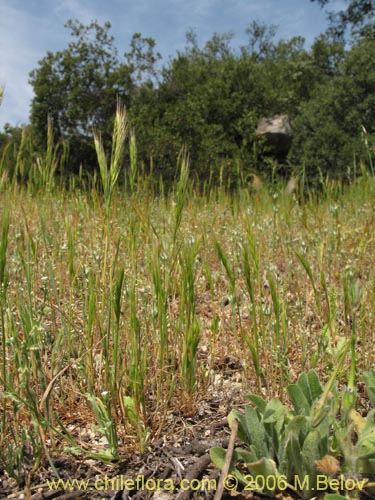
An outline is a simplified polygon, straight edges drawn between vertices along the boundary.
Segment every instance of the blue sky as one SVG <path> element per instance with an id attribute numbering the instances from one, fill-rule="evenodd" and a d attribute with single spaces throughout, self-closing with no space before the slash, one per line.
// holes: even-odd
<path id="1" fill-rule="evenodd" d="M 251 21 L 255 20 L 278 26 L 278 38 L 289 38 L 295 35 L 305 36 L 308 47 L 316 36 L 327 27 L 325 14 L 316 3 L 312 3 L 308 0 L 43 0 L 0 0 L 0 85 L 5 87 L 4 99 L 0 109 L 0 129 L 7 122 L 17 126 L 28 122 L 30 102 L 33 96 L 32 88 L 28 84 L 28 75 L 31 70 L 37 67 L 38 61 L 43 58 L 48 50 L 52 52 L 66 48 L 70 40 L 69 31 L 64 28 L 65 23 L 69 18 L 77 19 L 85 24 L 95 19 L 102 23 L 110 21 L 116 45 L 121 55 L 127 51 L 132 34 L 138 32 L 155 39 L 158 49 L 165 61 L 185 46 L 185 34 L 190 27 L 196 31 L 200 45 L 210 38 L 214 32 L 221 33 L 230 31 L 234 33 L 233 45 L 237 46 L 245 42 L 245 30 Z M 332 0 L 332 8 L 338 8 L 343 6 L 345 0 Z"/>

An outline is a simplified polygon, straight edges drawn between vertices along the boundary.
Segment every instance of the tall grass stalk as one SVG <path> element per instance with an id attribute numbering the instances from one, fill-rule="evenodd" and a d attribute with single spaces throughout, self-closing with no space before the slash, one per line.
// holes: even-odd
<path id="1" fill-rule="evenodd" d="M 365 146 L 367 154 L 368 165 L 369 165 L 372 178 L 374 178 L 375 174 L 375 167 L 374 163 L 375 153 L 375 145 L 371 140 L 365 127 L 362 124 L 362 140 Z"/>
<path id="2" fill-rule="evenodd" d="M 266 396 L 281 396 L 290 377 L 293 381 L 303 369 L 312 365 L 328 378 L 340 363 L 339 379 L 347 373 L 341 348 L 351 353 L 350 384 L 355 384 L 356 370 L 371 368 L 374 357 L 375 280 L 373 266 L 375 223 L 373 178 L 362 178 L 346 188 L 328 181 L 323 199 L 306 194 L 303 201 L 282 194 L 282 185 L 231 192 L 206 185 L 204 197 L 192 190 L 186 155 L 179 158 L 180 179 L 169 192 L 161 181 L 157 198 L 138 169 L 131 193 L 117 189 L 119 162 L 105 165 L 103 195 L 98 193 L 95 177 L 87 181 L 85 192 L 82 179 L 61 191 L 55 179 L 46 190 L 37 176 L 25 190 L 28 168 L 26 147 L 19 160 L 24 161 L 25 176 L 3 184 L 0 229 L 0 330 L 1 441 L 7 445 L 0 449 L 1 466 L 20 483 L 27 458 L 35 470 L 53 448 L 58 452 L 67 444 L 84 455 L 107 461 L 144 447 L 167 431 L 171 412 L 195 413 L 200 398 L 217 399 L 218 389 L 225 399 L 231 397 L 240 378 L 246 392 L 258 389 Z M 18 152 L 9 150 L 4 169 L 13 173 Z M 237 364 L 233 374 L 227 360 L 235 358 Z M 33 446 L 32 458 L 27 456 L 25 442 Z M 98 450 L 97 438 L 107 440 Z M 83 446 L 82 435 L 91 437 Z M 229 295 L 233 308 L 227 307 Z"/>
<path id="3" fill-rule="evenodd" d="M 120 347 L 121 349 L 120 330 L 120 325 L 122 310 L 122 304 L 123 292 L 125 277 L 125 271 L 123 267 L 119 273 L 115 287 L 115 294 L 113 302 L 113 305 L 115 317 L 115 323 L 114 327 L 112 355 L 113 377 L 113 384 L 116 389 L 116 393 L 120 389 L 122 381 L 123 374 L 120 372 L 121 368 L 120 364 L 121 362 Z"/>
<path id="4" fill-rule="evenodd" d="M 100 452 L 99 456 L 102 460 L 107 458 L 108 461 L 112 462 L 118 460 L 119 458 L 118 438 L 115 423 L 112 417 L 111 413 L 110 396 L 105 392 L 103 392 L 100 398 L 90 394 L 87 395 L 87 399 L 91 404 L 99 426 L 98 428 L 100 433 L 107 439 L 109 447 L 106 452 Z"/>
<path id="5" fill-rule="evenodd" d="M 184 408 L 186 412 L 191 414 L 193 411 L 193 395 L 197 379 L 197 353 L 200 337 L 200 325 L 196 317 L 195 310 L 195 274 L 194 270 L 195 262 L 199 250 L 200 242 L 199 240 L 192 245 L 184 246 L 180 257 L 181 279 L 181 284 L 180 323 L 183 334 L 181 368 L 181 379 L 183 388 Z"/>
<path id="6" fill-rule="evenodd" d="M 273 309 L 274 317 L 272 337 L 270 340 L 270 345 L 273 345 L 272 351 L 275 353 L 274 356 L 276 361 L 275 368 L 279 371 L 278 378 L 284 382 L 282 383 L 288 382 L 289 378 L 289 370 L 287 356 L 288 349 L 287 334 L 287 323 L 286 312 L 284 307 L 282 298 L 279 291 L 279 286 L 277 282 L 277 278 L 273 273 L 269 272 L 268 275 L 268 280 Z"/>
<path id="7" fill-rule="evenodd" d="M 6 336 L 5 332 L 6 304 L 6 293 L 8 282 L 8 274 L 6 269 L 8 241 L 9 235 L 9 212 L 7 209 L 3 216 L 0 246 L 0 304 L 1 326 L 1 382 L 4 389 L 7 387 L 7 361 Z M 6 400 L 3 398 L 2 427 L 2 432 L 4 433 L 6 422 Z"/>
<path id="8" fill-rule="evenodd" d="M 147 425 L 146 394 L 146 381 L 148 365 L 147 365 L 150 354 L 147 343 L 144 338 L 144 329 L 138 316 L 138 300 L 135 283 L 133 282 L 130 287 L 128 296 L 130 313 L 129 322 L 129 339 L 130 343 L 125 370 L 128 387 L 126 391 L 123 386 L 121 391 L 122 399 L 122 403 L 127 421 L 136 433 L 139 445 L 143 450 L 149 437 L 149 429 Z"/>
<path id="9" fill-rule="evenodd" d="M 52 190 L 55 180 L 55 175 L 58 165 L 64 163 L 64 153 L 62 159 L 59 155 L 60 146 L 54 146 L 54 136 L 52 120 L 49 116 L 48 118 L 47 135 L 47 146 L 44 158 L 40 155 L 36 157 L 32 175 L 30 179 L 32 188 Z M 21 164 L 21 158 L 17 163 L 17 169 L 19 169 Z"/>
<path id="10" fill-rule="evenodd" d="M 10 141 L 3 149 L 2 154 L 0 160 L 0 190 L 1 190 L 7 185 L 9 178 L 9 174 L 6 169 L 6 161 L 11 145 Z"/>
<path id="11" fill-rule="evenodd" d="M 0 294 L 2 298 L 5 297 L 6 290 L 8 282 L 8 275 L 6 267 L 7 259 L 7 252 L 9 237 L 9 227 L 10 223 L 9 218 L 9 211 L 10 210 L 6 209 L 3 215 L 2 226 L 1 230 L 0 251 Z"/>
<path id="12" fill-rule="evenodd" d="M 250 300 L 250 305 L 249 309 L 252 321 L 252 331 L 245 335 L 245 341 L 250 351 L 259 390 L 261 387 L 263 372 L 261 364 L 261 357 L 258 326 L 257 308 L 257 304 L 255 296 L 255 288 L 252 273 L 250 267 L 249 256 L 247 246 L 244 249 L 244 272 L 246 287 Z"/>
<path id="13" fill-rule="evenodd" d="M 23 129 L 21 133 L 21 140 L 20 145 L 18 149 L 17 154 L 15 165 L 15 170 L 13 176 L 14 184 L 19 177 L 22 180 L 26 180 L 26 170 L 25 166 L 26 160 L 25 161 L 26 142 L 27 138 L 25 129 Z M 49 137 L 50 133 L 48 128 L 48 133 L 47 137 Z M 32 167 L 28 172 L 33 172 Z M 49 121 L 48 127 L 50 123 Z"/>
<path id="14" fill-rule="evenodd" d="M 151 271 L 153 287 L 153 294 L 155 305 L 155 312 L 153 315 L 154 330 L 155 334 L 159 340 L 158 345 L 158 355 L 160 370 L 160 374 L 164 380 L 165 377 L 164 370 L 165 363 L 169 361 L 170 354 L 169 351 L 168 324 L 168 297 L 170 285 L 169 282 L 169 274 L 165 269 L 165 265 L 162 261 L 161 254 L 160 256 L 161 250 L 157 248 L 151 257 Z M 160 382 L 158 392 L 163 390 L 163 384 Z"/>
<path id="15" fill-rule="evenodd" d="M 106 214 L 108 215 L 115 187 L 118 181 L 121 169 L 121 165 L 124 148 L 124 144 L 128 130 L 127 116 L 124 106 L 123 108 L 118 101 L 115 117 L 112 139 L 112 149 L 110 162 L 109 166 L 108 164 L 103 142 L 99 132 L 94 132 L 94 141 L 99 167 L 102 184 L 105 206 Z"/>
<path id="16" fill-rule="evenodd" d="M 179 180 L 177 184 L 177 188 L 175 206 L 173 236 L 173 240 L 174 244 L 176 243 L 178 231 L 180 227 L 181 223 L 183 210 L 187 197 L 187 192 L 189 176 L 189 160 L 188 156 L 184 150 L 180 154 L 179 160 L 180 170 L 180 175 Z"/>
<path id="17" fill-rule="evenodd" d="M 314 292 L 315 302 L 316 309 L 320 317 L 321 311 L 321 304 L 320 295 L 317 288 L 313 271 L 309 263 L 305 257 L 305 256 L 298 252 L 296 252 L 296 255 L 298 259 L 302 265 L 309 279 Z"/>
<path id="18" fill-rule="evenodd" d="M 137 149 L 135 133 L 133 129 L 130 132 L 130 139 L 129 143 L 130 153 L 130 163 L 129 182 L 131 194 L 135 192 L 136 181 L 137 179 Z"/>
<path id="19" fill-rule="evenodd" d="M 84 371 L 86 374 L 87 386 L 90 393 L 93 393 L 96 383 L 96 370 L 94 365 L 96 348 L 98 341 L 96 337 L 96 331 L 95 326 L 97 315 L 97 300 L 95 275 L 93 271 L 89 270 L 88 274 L 83 276 L 84 283 L 83 294 L 84 298 L 83 319 L 85 327 L 84 334 L 85 349 L 88 355 L 84 357 Z M 115 364 L 115 370 L 118 369 Z M 116 372 L 114 376 L 118 376 Z"/>

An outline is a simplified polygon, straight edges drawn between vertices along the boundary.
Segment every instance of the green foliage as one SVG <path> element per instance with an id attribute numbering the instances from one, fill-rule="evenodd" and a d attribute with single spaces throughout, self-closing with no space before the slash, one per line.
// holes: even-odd
<path id="1" fill-rule="evenodd" d="M 61 137 L 69 142 L 70 150 L 70 166 L 77 171 L 80 164 L 91 170 L 95 164 L 95 152 L 92 142 L 92 127 L 101 130 L 104 146 L 110 141 L 113 116 L 116 110 L 116 101 L 118 97 L 127 104 L 129 100 L 129 94 L 132 84 L 130 68 L 120 63 L 113 37 L 109 35 L 110 23 L 101 26 L 95 21 L 84 27 L 80 22 L 69 20 L 66 25 L 75 41 L 70 42 L 67 49 L 53 53 L 49 52 L 39 63 L 39 67 L 30 73 L 30 81 L 35 93 L 31 108 L 31 122 L 38 141 L 42 145 L 47 133 L 46 129 L 49 116 L 52 121 L 56 137 Z"/>
<path id="2" fill-rule="evenodd" d="M 148 37 L 144 37 L 139 33 L 135 33 L 132 37 L 130 44 L 130 51 L 125 54 L 128 63 L 129 69 L 136 82 L 141 83 L 149 82 L 154 79 L 157 79 L 157 74 L 156 65 L 162 56 L 158 53 L 155 53 L 154 50 L 156 45 L 154 40 Z"/>
<path id="3" fill-rule="evenodd" d="M 339 67 L 339 73 L 335 76 L 318 85 L 312 94 L 311 98 L 300 106 L 299 114 L 295 119 L 295 131 L 293 143 L 289 157 L 292 164 L 305 166 L 308 178 L 318 182 L 317 171 L 322 172 L 324 176 L 337 177 L 346 177 L 355 157 L 357 163 L 368 161 L 368 151 L 365 144 L 361 138 L 362 127 L 364 127 L 371 141 L 375 132 L 373 116 L 375 112 L 375 45 L 371 39 L 363 39 L 349 51 Z"/>
<path id="4" fill-rule="evenodd" d="M 215 34 L 201 47 L 194 32 L 187 32 L 186 46 L 161 66 L 154 39 L 135 33 L 123 58 L 119 57 L 108 23 L 101 26 L 95 21 L 86 26 L 76 21 L 68 21 L 66 26 L 71 32 L 73 39 L 65 50 L 54 53 L 48 52 L 29 77 L 35 93 L 30 116 L 37 149 L 44 151 L 49 119 L 53 125 L 55 145 L 61 139 L 69 145 L 69 170 L 91 172 L 97 166 L 92 137 L 93 128 L 101 131 L 103 153 L 111 150 L 112 122 L 118 97 L 126 106 L 133 137 L 137 136 L 137 150 L 132 138 L 130 152 L 125 152 L 124 161 L 130 164 L 130 174 L 126 178 L 134 192 L 136 169 L 150 174 L 156 184 L 161 178 L 171 184 L 178 177 L 174 160 L 183 146 L 189 151 L 191 176 L 204 183 L 225 185 L 231 188 L 246 184 L 255 172 L 273 180 L 276 172 L 286 176 L 303 170 L 307 186 L 319 186 L 323 179 L 352 176 L 353 156 L 357 164 L 368 164 L 368 149 L 364 143 L 361 131 L 366 130 L 366 141 L 372 145 L 374 141 L 374 44 L 372 30 L 365 28 L 365 21 L 373 19 L 373 2 L 354 0 L 338 16 L 343 26 L 352 25 L 363 31 L 347 46 L 342 36 L 332 36 L 332 31 L 319 35 L 309 50 L 304 47 L 304 39 L 298 36 L 276 42 L 276 28 L 253 21 L 246 29 L 246 42 L 236 50 L 232 47 L 233 33 Z M 255 135 L 258 119 L 276 114 L 287 114 L 291 118 L 294 132 L 291 151 L 288 157 L 276 158 L 264 140 Z M 6 137 L 0 134 L 1 173 L 7 171 L 5 158 L 12 153 Z M 1 174 L 2 184 L 7 180 Z M 330 2 L 320 1 L 322 6 Z"/>
<path id="5" fill-rule="evenodd" d="M 323 389 L 315 372 L 311 370 L 307 373 L 302 373 L 297 383 L 289 386 L 288 390 L 294 410 L 288 410 L 277 398 L 267 402 L 260 397 L 252 395 L 248 397 L 254 406 L 246 406 L 244 413 L 234 409 L 227 418 L 231 428 L 235 418 L 238 422 L 238 436 L 247 448 L 236 448 L 233 454 L 230 471 L 245 488 L 252 483 L 265 486 L 257 489 L 263 493 L 272 496 L 288 487 L 300 486 L 299 494 L 304 498 L 312 498 L 318 489 L 318 478 L 324 473 L 327 477 L 327 492 L 337 489 L 331 480 L 342 470 L 349 478 L 360 474 L 365 478 L 359 487 L 364 487 L 366 483 L 366 475 L 372 475 L 375 469 L 375 435 L 374 418 L 375 410 L 371 410 L 365 419 L 353 409 L 355 397 L 347 405 L 349 389 L 344 388 L 340 393 L 335 383 L 336 371 Z M 218 467 L 222 468 L 225 452 L 220 448 L 211 448 L 211 459 Z M 364 375 L 368 391 L 371 395 L 375 384 L 375 370 Z M 337 462 L 337 471 L 321 470 L 323 463 Z M 335 457 L 341 459 L 341 469 L 338 461 Z M 259 479 L 260 475 L 263 479 L 263 484 Z M 339 364 L 343 363 L 343 356 Z"/>
<path id="6" fill-rule="evenodd" d="M 179 52 L 158 72 L 157 67 L 160 56 L 155 50 L 155 42 L 136 33 L 131 41 L 125 64 L 118 56 L 113 37 L 109 35 L 110 23 L 101 26 L 95 21 L 86 26 L 74 21 L 68 21 L 67 25 L 74 39 L 65 50 L 54 53 L 49 52 L 30 75 L 30 82 L 35 92 L 31 112 L 31 121 L 39 147 L 43 147 L 49 116 L 53 124 L 55 137 L 69 141 L 70 167 L 77 170 L 80 164 L 90 171 L 96 163 L 92 143 L 92 128 L 101 129 L 104 149 L 110 148 L 111 119 L 115 111 L 116 98 L 120 97 L 128 108 L 130 120 L 138 139 L 138 159 L 140 164 L 147 164 L 165 179 L 173 180 L 176 174 L 174 160 L 183 145 L 191 153 L 191 172 L 202 180 L 212 179 L 226 181 L 240 179 L 245 182 L 252 171 L 269 165 L 261 161 L 264 148 L 254 134 L 259 117 L 277 113 L 295 113 L 300 102 L 308 99 L 315 84 L 321 77 L 311 56 L 303 47 L 303 39 L 298 36 L 287 41 L 274 42 L 275 28 L 254 22 L 246 29 L 247 41 L 237 54 L 231 46 L 232 34 L 216 34 L 200 49 L 193 33 L 188 33 L 185 51 Z"/>
<path id="7" fill-rule="evenodd" d="M 109 449 L 105 452 L 108 454 L 107 461 L 113 461 L 118 460 L 119 456 L 118 451 L 118 442 L 115 424 L 111 416 L 109 393 L 102 393 L 101 398 L 95 396 L 91 394 L 87 394 L 87 398 L 91 405 L 98 423 L 98 431 L 107 438 Z M 102 456 L 99 458 L 103 459 L 105 455 L 102 451 Z"/>
<path id="8" fill-rule="evenodd" d="M 306 476 L 310 477 L 309 485 L 314 489 L 316 477 L 313 471 L 314 461 L 320 459 L 328 453 L 326 423 L 322 423 L 318 426 L 314 426 L 310 414 L 313 410 L 314 399 L 309 405 L 308 400 L 311 394 L 309 385 L 304 385 L 307 378 L 303 383 L 299 381 L 299 386 L 303 386 L 309 393 L 304 394 L 304 413 L 300 413 L 301 409 L 300 402 L 297 403 L 294 412 L 289 411 L 275 398 L 268 403 L 258 396 L 248 396 L 255 406 L 247 406 L 244 414 L 237 410 L 233 410 L 228 417 L 228 422 L 231 427 L 233 419 L 237 419 L 239 423 L 238 437 L 249 446 L 245 449 L 236 449 L 233 457 L 232 474 L 236 469 L 241 477 L 240 481 L 246 488 L 251 478 L 255 479 L 259 476 L 264 476 L 265 484 L 271 484 L 267 478 L 274 477 L 274 488 L 264 487 L 261 492 L 273 496 L 281 486 L 280 479 L 289 484 L 295 481 L 296 475 L 302 485 Z M 217 455 L 223 452 L 214 447 L 211 451 L 211 457 L 214 463 L 219 466 Z M 303 491 L 304 497 L 312 496 L 310 491 Z M 321 385 L 317 386 L 314 380 L 314 390 L 318 387 L 322 393 Z M 310 372 L 310 378 L 315 379 L 317 375 Z"/>
<path id="9" fill-rule="evenodd" d="M 310 56 L 303 48 L 303 39 L 298 37 L 276 43 L 272 41 L 276 31 L 254 22 L 247 30 L 248 41 L 237 54 L 230 46 L 232 34 L 216 34 L 200 49 L 192 32 L 188 34 L 185 50 L 179 53 L 164 66 L 156 97 L 152 89 L 144 87 L 133 99 L 130 113 L 138 131 L 137 136 L 143 138 L 139 149 L 145 157 L 152 157 L 157 165 L 163 164 L 163 178 L 174 179 L 174 159 L 183 144 L 191 154 L 191 170 L 201 181 L 213 176 L 215 181 L 239 177 L 246 180 L 251 172 L 266 165 L 262 158 L 264 147 L 255 135 L 257 121 L 262 116 L 283 112 L 294 114 L 298 104 L 309 97 L 311 89 L 320 77 Z M 240 160 L 240 175 L 236 169 Z"/>
<path id="10" fill-rule="evenodd" d="M 119 162 L 103 163 L 108 210 L 103 209 L 103 190 L 98 181 L 89 190 L 63 189 L 54 181 L 47 190 L 43 183 L 6 186 L 2 194 L 5 210 L 1 217 L 0 252 L 0 323 L 1 441 L 8 443 L 0 453 L 0 464 L 11 476 L 22 482 L 23 467 L 28 460 L 26 442 L 33 445 L 32 469 L 36 470 L 49 454 L 70 443 L 72 451 L 109 462 L 136 446 L 144 449 L 150 439 L 158 439 L 168 425 L 171 409 L 194 413 L 206 387 L 220 381 L 222 357 L 232 352 L 240 362 L 239 372 L 244 383 L 255 384 L 274 394 L 280 394 L 291 377 L 313 363 L 325 374 L 337 360 L 337 367 L 323 391 L 313 371 L 301 377 L 289 390 L 294 406 L 293 413 L 276 399 L 268 403 L 255 395 L 250 398 L 254 406 L 244 416 L 250 421 L 239 430 L 243 438 L 249 435 L 257 446 L 236 450 L 236 460 L 251 465 L 254 474 L 271 476 L 281 469 L 302 478 L 306 470 L 314 478 L 311 459 L 326 453 L 326 422 L 343 423 L 333 440 L 329 434 L 330 454 L 344 459 L 348 471 L 357 470 L 363 475 L 373 468 L 371 414 L 364 423 L 353 410 L 355 401 L 354 370 L 350 369 L 348 386 L 341 399 L 334 381 L 348 352 L 357 353 L 362 367 L 371 367 L 375 302 L 372 242 L 367 237 L 373 226 L 374 179 L 367 175 L 344 191 L 340 183 L 334 184 L 324 200 L 297 199 L 264 185 L 255 195 L 241 187 L 232 197 L 225 189 L 210 189 L 201 197 L 191 180 L 187 157 L 182 153 L 176 167 L 180 172 L 179 182 L 168 194 L 155 196 L 136 174 L 136 167 L 130 170 L 131 193 L 116 188 Z M 337 337 L 346 337 L 349 331 L 354 334 L 335 357 Z M 368 373 L 366 382 L 373 399 L 375 374 Z M 323 301 L 320 310 L 314 303 L 313 288 Z M 79 425 L 70 425 L 77 415 L 85 416 Z M 223 307 L 229 292 L 232 309 Z M 268 483 L 265 491 L 271 495 L 275 487 Z M 336 189 L 343 196 L 333 202 Z M 82 441 L 82 428 L 90 431 Z M 347 263 L 340 257 L 345 254 L 351 258 Z M 335 410 L 341 403 L 339 419 Z M 54 150 L 50 141 L 50 159 Z M 92 426 L 97 433 L 92 440 Z M 221 450 L 218 461 L 226 454 Z M 236 473 L 243 475 L 243 466 Z"/>
<path id="11" fill-rule="evenodd" d="M 347 30 L 350 29 L 352 35 L 356 36 L 373 30 L 374 25 L 375 5 L 373 0 L 348 0 L 345 2 L 349 4 L 346 9 L 343 9 L 337 12 L 331 11 L 328 12 L 328 18 L 330 22 L 330 27 L 328 31 L 331 35 L 337 38 L 344 37 Z M 313 2 L 317 1 L 322 7 L 330 3 L 330 0 L 310 0 Z"/>

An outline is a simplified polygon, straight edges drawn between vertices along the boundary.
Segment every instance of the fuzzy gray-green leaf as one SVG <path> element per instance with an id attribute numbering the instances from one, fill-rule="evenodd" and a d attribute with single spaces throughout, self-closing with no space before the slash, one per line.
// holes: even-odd
<path id="1" fill-rule="evenodd" d="M 311 406 L 308 400 L 304 394 L 300 386 L 295 384 L 290 384 L 287 389 L 287 391 L 294 407 L 295 411 L 297 415 L 309 415 Z"/>

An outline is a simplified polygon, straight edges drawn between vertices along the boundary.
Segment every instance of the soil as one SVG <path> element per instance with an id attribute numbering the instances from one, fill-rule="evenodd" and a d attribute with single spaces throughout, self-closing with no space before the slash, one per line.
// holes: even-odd
<path id="1" fill-rule="evenodd" d="M 5 471 L 0 469 L 0 499 L 52 500 L 97 500 L 101 499 L 122 500 L 132 499 L 143 500 L 209 500 L 214 498 L 219 483 L 220 471 L 211 462 L 209 452 L 214 445 L 227 449 L 231 433 L 227 421 L 228 414 L 234 408 L 243 408 L 246 403 L 246 395 L 250 391 L 244 391 L 243 376 L 241 361 L 232 356 L 226 355 L 216 367 L 215 380 L 202 395 L 191 417 L 184 415 L 180 408 L 170 413 L 165 429 L 156 440 L 151 439 L 144 452 L 130 454 L 124 451 L 124 459 L 113 465 L 106 465 L 92 459 L 85 459 L 59 453 L 51 453 L 52 460 L 59 477 L 64 481 L 79 480 L 72 489 L 60 484 L 53 488 L 48 486 L 47 481 L 58 481 L 56 474 L 47 460 L 33 474 L 26 464 L 23 484 L 18 485 L 9 477 Z M 224 491 L 222 499 L 226 500 L 230 498 L 259 500 L 261 497 L 251 492 L 235 491 Z M 359 411 L 365 415 L 370 410 L 363 384 L 358 386 L 359 392 Z M 295 492 L 286 490 L 282 495 L 283 499 L 297 498 Z M 190 490 L 186 488 L 187 481 L 191 481 L 195 490 Z M 264 398 L 269 399 L 269 394 L 263 394 Z M 27 458 L 27 449 L 23 455 Z M 91 430 L 87 435 L 89 440 Z M 87 482 L 84 488 L 83 481 Z"/>
<path id="2" fill-rule="evenodd" d="M 51 456 L 54 466 L 62 480 L 77 480 L 86 481 L 87 487 L 83 488 L 82 483 L 70 489 L 60 485 L 53 489 L 46 482 L 58 479 L 47 460 L 35 473 L 28 472 L 26 465 L 24 485 L 17 485 L 0 469 L 0 499 L 52 500 L 97 500 L 101 499 L 122 500 L 184 500 L 213 499 L 219 483 L 220 472 L 211 462 L 209 452 L 214 445 L 227 449 L 231 433 L 227 423 L 227 415 L 234 407 L 243 408 L 246 402 L 241 384 L 237 382 L 239 367 L 234 359 L 226 359 L 225 380 L 228 384 L 221 385 L 221 390 L 209 391 L 211 397 L 202 400 L 191 417 L 184 416 L 180 410 L 171 413 L 166 430 L 160 438 L 151 443 L 143 453 L 136 453 L 123 459 L 114 465 L 107 465 L 91 459 L 76 458 L 71 455 L 55 454 Z M 238 491 L 224 491 L 222 499 L 226 500 L 230 498 L 260 500 L 266 498 L 250 492 Z M 368 401 L 364 396 L 364 388 L 359 386 L 361 414 L 369 411 Z M 284 500 L 297 499 L 295 492 L 286 490 L 280 497 Z M 194 486 L 193 490 L 187 489 L 187 480 Z"/>
<path id="3" fill-rule="evenodd" d="M 235 407 L 243 407 L 244 401 L 242 384 L 238 382 L 240 367 L 236 360 L 227 358 L 225 362 L 225 372 L 221 373 L 220 389 L 210 391 L 209 397 L 201 401 L 197 406 L 193 416 L 187 417 L 179 410 L 171 414 L 165 431 L 161 437 L 149 445 L 143 453 L 136 453 L 127 457 L 115 465 L 107 465 L 91 459 L 76 458 L 71 455 L 51 454 L 54 466 L 62 480 L 77 480 L 88 481 L 86 491 L 80 491 L 77 482 L 72 492 L 58 486 L 53 491 L 46 481 L 57 480 L 57 476 L 47 461 L 33 474 L 25 467 L 24 485 L 17 485 L 4 471 L 0 470 L 0 498 L 36 500 L 110 499 L 115 500 L 135 499 L 142 500 L 167 500 L 210 499 L 214 497 L 221 472 L 210 461 L 209 450 L 214 446 L 220 446 L 227 449 L 230 433 L 227 422 L 227 415 Z M 179 488 L 183 479 L 187 482 L 193 480 L 194 489 L 200 488 L 200 479 L 207 485 L 204 491 L 191 491 Z"/>

